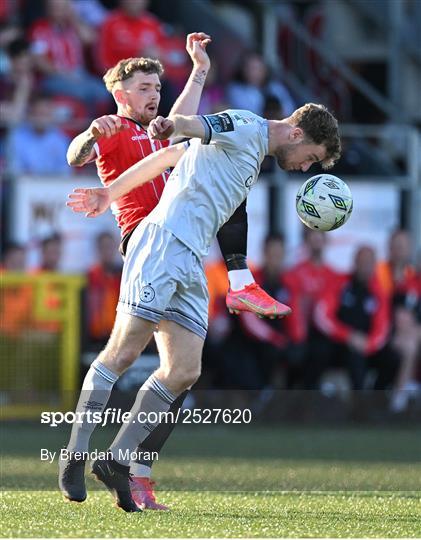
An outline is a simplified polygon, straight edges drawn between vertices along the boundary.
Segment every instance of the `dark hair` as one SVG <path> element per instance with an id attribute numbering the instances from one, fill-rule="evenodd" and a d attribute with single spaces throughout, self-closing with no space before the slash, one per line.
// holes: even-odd
<path id="1" fill-rule="evenodd" d="M 142 72 L 145 74 L 156 74 L 159 76 L 163 75 L 164 70 L 160 60 L 140 57 L 138 58 L 129 58 L 120 60 L 117 64 L 109 69 L 102 78 L 108 90 L 111 94 L 116 83 L 129 79 L 137 72 Z"/>
<path id="2" fill-rule="evenodd" d="M 321 163 L 324 170 L 332 167 L 340 157 L 341 153 L 341 143 L 339 134 L 338 123 L 335 117 L 330 113 L 326 107 L 320 104 L 308 103 L 295 111 L 286 121 L 291 124 L 302 129 L 307 140 L 311 143 L 325 146 L 326 150 L 326 156 Z"/>

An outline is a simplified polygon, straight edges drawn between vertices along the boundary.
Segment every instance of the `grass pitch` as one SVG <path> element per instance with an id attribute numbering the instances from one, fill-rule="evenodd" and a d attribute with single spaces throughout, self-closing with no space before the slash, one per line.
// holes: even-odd
<path id="1" fill-rule="evenodd" d="M 421 537 L 421 433 L 413 428 L 407 430 L 365 429 L 312 429 L 232 427 L 215 426 L 177 429 L 155 468 L 154 478 L 159 482 L 158 499 L 172 507 L 170 512 L 145 512 L 131 516 L 113 507 L 110 495 L 89 481 L 89 498 L 84 504 L 66 503 L 56 489 L 57 464 L 40 463 L 37 445 L 57 450 L 67 438 L 64 434 L 53 430 L 42 430 L 39 425 L 10 425 L 2 428 L 2 521 L 1 536 L 7 537 L 328 537 Z M 112 435 L 98 429 L 92 447 L 104 448 Z"/>

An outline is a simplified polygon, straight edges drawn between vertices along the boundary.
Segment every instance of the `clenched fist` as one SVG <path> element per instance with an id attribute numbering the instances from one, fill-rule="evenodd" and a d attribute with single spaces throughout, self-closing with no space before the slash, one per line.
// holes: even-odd
<path id="1" fill-rule="evenodd" d="M 165 140 L 171 137 L 175 130 L 175 126 L 173 121 L 167 118 L 161 116 L 157 116 L 155 119 L 150 122 L 148 129 L 148 134 L 151 139 Z"/>
<path id="2" fill-rule="evenodd" d="M 116 115 L 104 115 L 94 120 L 90 125 L 89 130 L 96 139 L 104 136 L 108 138 L 129 127 L 127 124 L 123 123 L 121 118 Z"/>

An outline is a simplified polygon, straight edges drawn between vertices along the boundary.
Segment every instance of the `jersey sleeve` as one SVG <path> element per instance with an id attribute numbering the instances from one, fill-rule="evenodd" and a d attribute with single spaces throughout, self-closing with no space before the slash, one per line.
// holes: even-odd
<path id="1" fill-rule="evenodd" d="M 118 141 L 119 133 L 118 133 L 110 137 L 100 137 L 94 145 L 94 149 L 97 157 L 103 156 L 117 149 Z"/>
<path id="2" fill-rule="evenodd" d="M 249 139 L 260 135 L 260 126 L 259 121 L 264 123 L 264 120 L 256 115 L 248 111 L 227 110 L 216 114 L 200 116 L 205 128 L 205 136 L 203 140 L 203 144 L 217 144 L 233 150 L 243 148 L 249 144 Z"/>

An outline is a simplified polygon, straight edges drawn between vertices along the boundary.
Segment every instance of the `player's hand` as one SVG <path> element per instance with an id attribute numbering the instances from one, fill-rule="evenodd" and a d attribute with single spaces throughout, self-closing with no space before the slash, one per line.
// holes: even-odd
<path id="1" fill-rule="evenodd" d="M 125 123 L 123 123 L 121 118 L 116 115 L 105 115 L 94 120 L 90 125 L 89 130 L 96 139 L 104 136 L 108 138 L 130 127 Z"/>
<path id="2" fill-rule="evenodd" d="M 165 140 L 171 137 L 175 130 L 175 126 L 173 121 L 167 118 L 161 116 L 157 116 L 154 120 L 151 121 L 148 127 L 148 134 L 151 139 Z"/>
<path id="3" fill-rule="evenodd" d="M 186 49 L 195 67 L 198 67 L 207 71 L 209 70 L 210 66 L 210 60 L 206 50 L 207 45 L 211 42 L 211 38 L 209 35 L 202 32 L 197 32 L 188 34 L 186 41 Z"/>
<path id="4" fill-rule="evenodd" d="M 73 193 L 69 194 L 68 198 L 71 199 L 65 204 L 68 206 L 76 213 L 85 213 L 85 217 L 96 217 L 105 212 L 109 207 L 111 203 L 110 193 L 108 188 L 76 188 Z"/>

